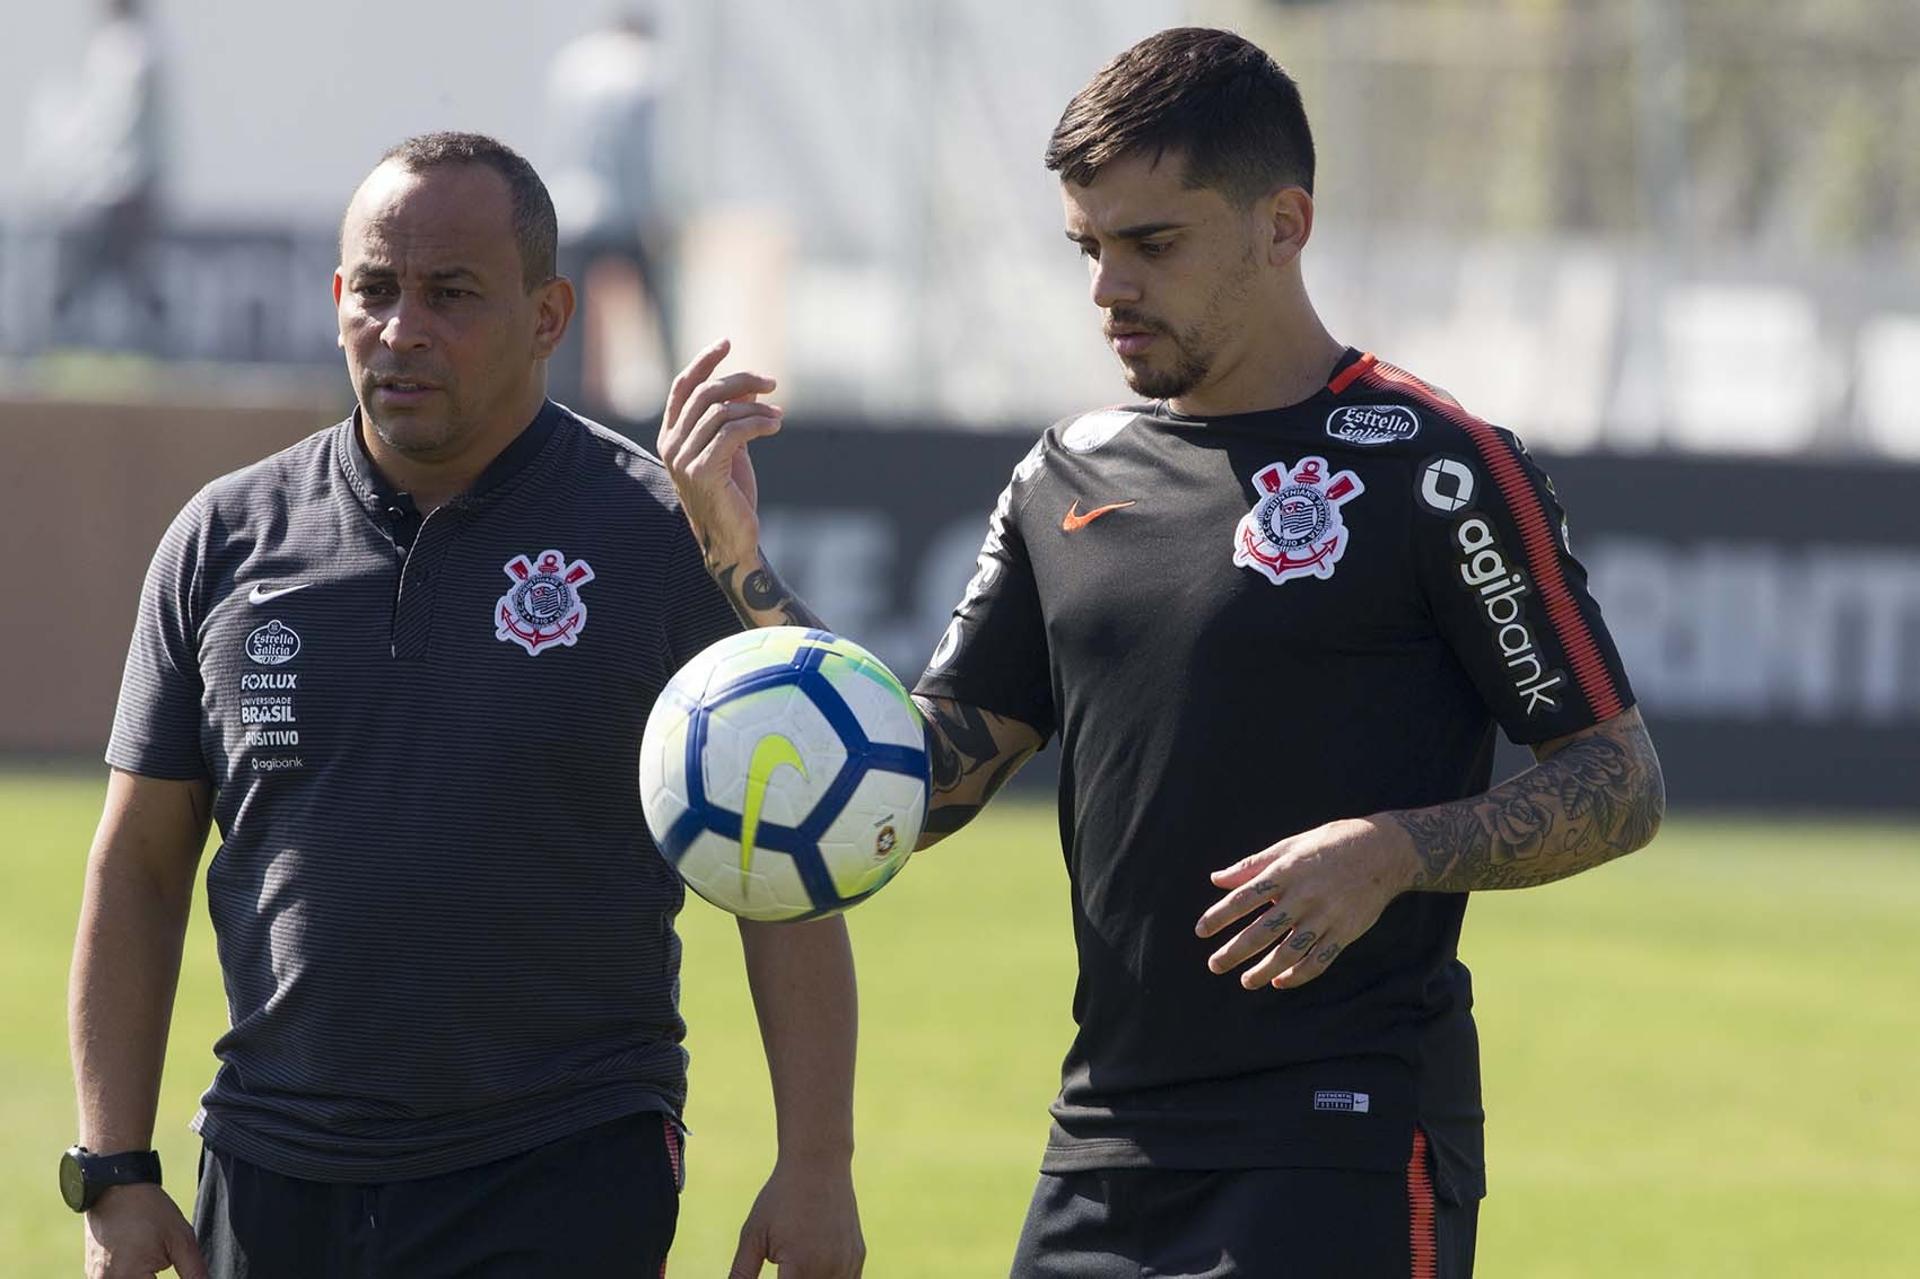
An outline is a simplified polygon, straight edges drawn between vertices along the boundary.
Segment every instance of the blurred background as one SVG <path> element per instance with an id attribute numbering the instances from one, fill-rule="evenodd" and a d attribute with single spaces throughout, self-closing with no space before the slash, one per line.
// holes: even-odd
<path id="1" fill-rule="evenodd" d="M 1683 848 L 1694 831 L 1718 880 L 1647 881 L 1662 896 L 1749 878 L 1822 902 L 1851 875 L 1854 911 L 1920 906 L 1920 355 L 1920 6 L 1908 0 L 1001 0 L 662 0 L 650 5 L 472 0 L 265 5 L 234 0 L 77 0 L 8 9 L 0 52 L 0 542 L 22 585 L 0 637 L 0 752 L 21 798 L 60 792 L 97 811 L 101 752 L 141 574 L 164 523 L 201 483 L 344 416 L 350 407 L 328 291 L 339 211 L 379 152 L 409 134 L 446 127 L 491 132 L 525 153 L 551 185 L 584 308 L 553 372 L 557 397 L 648 442 L 669 369 L 716 334 L 780 380 L 790 429 L 759 449 L 773 557 L 822 614 L 908 675 L 921 665 L 967 578 L 992 498 L 1038 429 L 1060 416 L 1125 398 L 1039 155 L 1065 99 L 1112 55 L 1153 29 L 1190 22 L 1231 26 L 1264 44 L 1301 82 L 1319 145 L 1318 216 L 1307 281 L 1336 336 L 1409 368 L 1525 438 L 1555 477 L 1584 560 L 1661 748 Z M 7 1057 L 60 1117 L 59 941 L 19 957 L 44 977 Z M 85 822 L 49 817 L 67 846 L 42 849 L 0 808 L 0 837 L 56 878 L 13 902 L 70 939 Z M 1860 1202 L 1920 1209 L 1914 1147 L 1815 1180 Z M 1858 1042 L 1920 1044 L 1911 991 L 1920 955 L 1909 940 L 1859 960 L 1906 983 Z M 36 1208 L 0 1218 L 0 1234 L 54 1211 L 49 1170 L 61 1141 L 22 1151 Z M 1920 1135 L 1916 1102 L 1875 1093 L 1857 1072 L 1844 1101 Z M 1871 1256 L 1844 1269 L 1711 1265 L 1682 1251 L 1667 1274 L 1876 1273 Z M 1623 1257 L 1686 1237 L 1649 1195 Z M 1058 1032 L 1022 1049 L 1042 1064 L 1019 1131 L 1035 1138 Z M 1892 937 L 1891 920 L 1837 913 L 1819 936 Z M 1517 1263 L 1495 1274 L 1589 1273 L 1573 1261 Z M 210 1067 L 201 1036 L 178 1083 L 197 1089 Z M 1779 1098 L 1836 1084 L 1784 1069 Z M 1014 1149 L 1015 1199 L 1024 1199 L 1032 1145 Z M 1751 1008 L 1756 1052 L 1776 1010 Z M 1065 988 L 1050 991 L 1048 1028 L 1065 1019 Z M 1771 843 L 1739 815 L 1766 810 Z M 1725 968 L 1737 949 L 1686 958 Z"/>
<path id="2" fill-rule="evenodd" d="M 1577 541 L 1686 800 L 1724 804 L 1920 807 L 1920 525 L 1908 496 L 1920 447 L 1920 91 L 1920 7 L 1902 0 L 1461 0 L 1455 3 L 968 0 L 964 3 L 549 0 L 536 23 L 510 0 L 260 6 L 229 0 L 103 0 L 15 13 L 0 67 L 0 394 L 0 531 L 27 544 L 56 517 L 69 536 L 58 626 L 0 630 L 1 750 L 95 752 L 106 725 L 111 679 L 44 679 L 47 646 L 74 672 L 115 668 L 138 572 L 163 521 L 200 482 L 346 412 L 328 286 L 340 208 L 375 156 L 403 135 L 450 126 L 493 132 L 526 153 L 552 185 L 584 309 L 553 373 L 558 398 L 648 439 L 668 370 L 716 333 L 778 378 L 799 429 L 768 450 L 770 537 L 782 566 L 830 618 L 904 669 L 917 669 L 967 577 L 985 508 L 1032 434 L 1059 415 L 1124 398 L 1039 153 L 1065 99 L 1114 52 L 1161 25 L 1229 24 L 1264 42 L 1302 81 L 1320 144 L 1319 214 L 1308 281 L 1337 335 L 1414 370 L 1553 459 Z M 1818 748 L 1786 754 L 1754 726 L 1778 726 Z"/>

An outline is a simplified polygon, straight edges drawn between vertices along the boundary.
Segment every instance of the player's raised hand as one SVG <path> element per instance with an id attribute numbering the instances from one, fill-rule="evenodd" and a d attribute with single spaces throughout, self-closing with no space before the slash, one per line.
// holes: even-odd
<path id="1" fill-rule="evenodd" d="M 1209 876 L 1217 887 L 1230 890 L 1202 916 L 1195 928 L 1201 938 L 1215 937 L 1257 910 L 1262 912 L 1208 958 L 1210 970 L 1223 974 L 1259 955 L 1259 961 L 1239 976 L 1246 989 L 1298 987 L 1322 974 L 1346 947 L 1368 930 L 1393 898 L 1410 887 L 1414 855 L 1405 833 L 1394 823 L 1361 819 L 1332 822 L 1281 841 Z"/>
<path id="2" fill-rule="evenodd" d="M 775 389 L 774 379 L 749 371 L 713 376 L 732 347 L 724 338 L 703 350 L 673 381 L 656 445 L 710 567 L 745 562 L 758 547 L 757 485 L 746 445 L 780 430 L 782 411 L 777 405 L 759 403 L 758 397 Z"/>

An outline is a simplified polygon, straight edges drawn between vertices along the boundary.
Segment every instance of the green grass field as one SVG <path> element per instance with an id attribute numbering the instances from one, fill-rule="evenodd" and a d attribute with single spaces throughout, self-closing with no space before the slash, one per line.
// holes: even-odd
<path id="1" fill-rule="evenodd" d="M 1477 899 L 1468 914 L 1464 954 L 1476 973 L 1486 1065 L 1492 1195 L 1482 1210 L 1480 1275 L 1494 1279 L 1572 1276 L 1907 1276 L 1917 1273 L 1912 1232 L 1920 1198 L 1920 827 L 1674 820 L 1652 850 L 1561 886 Z M 1067 1036 L 1071 957 L 1062 873 L 1049 810 L 1005 802 L 850 917 L 860 964 L 863 1022 L 856 1169 L 874 1279 L 975 1279 L 1004 1273 L 1045 1133 L 1045 1108 Z M 0 781 L 5 877 L 0 916 L 0 1273 L 25 1279 L 77 1274 L 79 1228 L 57 1199 L 53 1164 L 73 1133 L 63 990 L 85 854 L 101 782 L 20 774 Z M 732 921 L 695 899 L 682 919 L 687 951 L 684 992 L 693 1061 L 691 1168 L 673 1271 L 684 1278 L 724 1274 L 737 1226 L 771 1158 L 770 1102 Z M 189 1202 L 195 1142 L 184 1126 L 214 1065 L 209 1048 L 225 1017 L 211 939 L 197 908 L 175 1022 L 158 1135 L 175 1195 Z"/>

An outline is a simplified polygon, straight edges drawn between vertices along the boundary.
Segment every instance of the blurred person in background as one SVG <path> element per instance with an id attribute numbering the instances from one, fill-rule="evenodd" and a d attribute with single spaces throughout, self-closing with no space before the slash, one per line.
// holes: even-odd
<path id="1" fill-rule="evenodd" d="M 633 331 L 650 326 L 659 361 L 646 403 L 658 405 L 657 392 L 673 369 L 672 311 L 663 259 L 674 235 L 662 188 L 658 141 L 658 113 L 669 65 L 650 10 L 633 7 L 564 46 L 554 59 L 547 81 L 547 167 L 559 222 L 563 272 L 581 284 L 583 332 L 555 372 L 555 394 L 597 408 L 631 408 L 635 395 L 617 382 L 632 371 Z M 608 360 L 604 352 L 619 350 L 620 361 Z"/>
<path id="2" fill-rule="evenodd" d="M 1591 869 L 1649 843 L 1664 813 L 1661 769 L 1547 478 L 1515 439 L 1405 371 L 1332 338 L 1307 295 L 1300 261 L 1313 229 L 1314 146 L 1297 85 L 1266 53 L 1231 32 L 1166 30 L 1118 56 L 1069 102 L 1046 151 L 1108 340 L 1139 403 L 1069 417 L 1043 433 L 999 500 L 972 580 L 913 695 L 927 718 L 934 788 L 923 846 L 959 829 L 1050 736 L 1061 738 L 1060 814 L 1079 964 L 1075 1022 L 1039 1180 L 1012 1266 L 1017 1279 L 1120 1279 L 1149 1274 L 1462 1279 L 1471 1272 L 1484 1178 L 1479 1066 L 1470 977 L 1456 950 L 1469 892 L 1540 885 Z M 688 366 L 670 396 L 659 445 L 715 578 L 749 625 L 825 625 L 781 581 L 761 552 L 750 442 L 781 429 L 771 380 L 746 371 L 716 378 L 723 345 Z M 1534 768 L 1490 787 L 1496 728 L 1535 752 Z"/>
<path id="3" fill-rule="evenodd" d="M 152 347 L 166 308 L 148 260 L 156 220 L 161 148 L 158 60 L 138 0 L 107 0 L 101 24 L 90 38 L 77 79 L 44 87 L 31 109 L 27 166 L 35 196 L 57 240 L 53 302 L 54 337 L 70 341 L 78 328 L 73 311 L 110 283 L 118 285 L 133 310 L 134 346 Z"/>
<path id="4" fill-rule="evenodd" d="M 62 1195 L 84 1218 L 92 1279 L 143 1279 L 171 1265 L 189 1279 L 428 1279 L 661 1274 L 677 1222 L 686 1062 L 678 1003 L 680 881 L 648 838 L 635 782 L 641 724 L 671 673 L 740 623 L 708 576 L 658 460 L 545 397 L 546 364 L 573 315 L 572 286 L 556 273 L 553 205 L 533 168 L 498 141 L 466 133 L 412 138 L 384 156 L 347 207 L 333 291 L 356 411 L 301 443 L 205 486 L 164 535 L 143 589 L 107 758 L 113 770 L 87 872 L 69 996 L 80 1140 L 61 1160 Z M 864 1253 L 851 1175 L 855 991 L 845 924 L 739 924 L 777 1110 L 778 1159 L 742 1230 L 736 1273 L 751 1277 L 769 1257 L 789 1276 L 852 1279 Z M 206 886 L 232 1020 L 194 1127 L 204 1141 L 193 1227 L 161 1188 L 151 1135 L 185 927 L 209 823 L 221 836 Z"/>

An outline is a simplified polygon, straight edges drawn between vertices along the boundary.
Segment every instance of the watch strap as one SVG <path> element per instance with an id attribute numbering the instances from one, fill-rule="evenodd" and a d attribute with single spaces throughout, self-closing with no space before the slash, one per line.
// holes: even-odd
<path id="1" fill-rule="evenodd" d="M 158 1152 L 151 1150 L 108 1153 L 95 1153 L 76 1146 L 70 1153 L 78 1165 L 83 1186 L 81 1210 L 91 1207 L 105 1190 L 118 1185 L 149 1183 L 162 1184 L 162 1170 Z"/>

